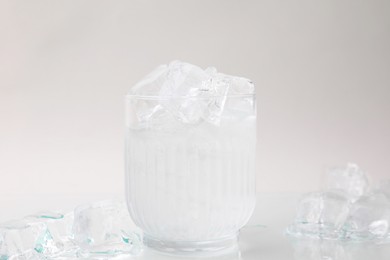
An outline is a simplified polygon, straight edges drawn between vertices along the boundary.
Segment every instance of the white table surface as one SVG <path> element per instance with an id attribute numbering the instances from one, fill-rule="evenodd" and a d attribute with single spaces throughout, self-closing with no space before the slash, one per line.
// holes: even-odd
<path id="1" fill-rule="evenodd" d="M 390 244 L 385 244 L 381 245 L 366 243 L 344 243 L 331 241 L 299 240 L 288 237 L 284 234 L 284 229 L 291 221 L 294 215 L 295 210 L 295 206 L 300 194 L 296 193 L 258 193 L 257 205 L 254 213 L 247 226 L 242 229 L 240 233 L 239 244 L 240 251 L 227 256 L 214 257 L 211 259 L 226 260 L 277 260 L 292 259 L 301 260 L 305 259 L 354 260 L 390 260 Z M 70 210 L 76 205 L 92 201 L 121 197 L 120 195 L 110 194 L 92 194 L 87 196 L 63 195 L 54 194 L 52 195 L 40 195 L 20 197 L 10 196 L 0 198 L 0 222 L 12 219 L 19 218 L 34 212 L 46 209 L 51 210 Z M 160 260 L 179 259 L 184 258 L 161 255 L 146 249 L 140 256 L 131 258 L 139 260 L 146 259 Z M 189 259 L 199 259 L 197 258 L 186 258 Z"/>

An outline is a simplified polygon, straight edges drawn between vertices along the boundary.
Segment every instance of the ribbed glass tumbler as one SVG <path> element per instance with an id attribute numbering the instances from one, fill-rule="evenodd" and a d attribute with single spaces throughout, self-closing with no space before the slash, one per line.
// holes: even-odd
<path id="1" fill-rule="evenodd" d="M 255 94 L 208 97 L 182 97 L 126 96 L 126 194 L 129 211 L 134 221 L 144 232 L 144 242 L 146 246 L 166 253 L 186 255 L 214 255 L 229 251 L 237 246 L 238 232 L 248 221 L 255 207 L 255 166 L 256 134 L 256 109 Z"/>

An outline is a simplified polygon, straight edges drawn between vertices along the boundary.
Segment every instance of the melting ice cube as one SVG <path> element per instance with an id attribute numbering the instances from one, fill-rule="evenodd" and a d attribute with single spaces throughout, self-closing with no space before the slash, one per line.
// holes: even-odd
<path id="1" fill-rule="evenodd" d="M 45 224 L 41 223 L 30 224 L 24 220 L 16 220 L 2 224 L 1 223 L 0 230 L 0 259 L 39 259 L 40 255 L 38 251 L 41 246 L 45 246 L 52 243 L 52 240 Z"/>
<path id="2" fill-rule="evenodd" d="M 141 236 L 134 232 L 134 226 L 128 212 L 124 202 L 118 201 L 102 201 L 94 203 L 80 206 L 75 209 L 74 225 L 73 228 L 74 238 L 76 242 L 80 247 L 82 256 L 105 256 L 107 257 L 121 254 L 136 255 L 140 253 L 141 249 Z"/>
<path id="3" fill-rule="evenodd" d="M 295 219 L 292 225 L 286 230 L 290 235 L 297 236 L 305 236 L 319 238 L 329 238 L 334 239 L 340 237 L 340 231 L 348 215 L 348 210 L 349 202 L 347 197 L 340 193 L 332 192 L 314 192 L 303 195 L 298 204 Z"/>
<path id="4" fill-rule="evenodd" d="M 384 194 L 378 193 L 373 193 L 359 198 L 356 202 L 351 205 L 350 213 L 348 218 L 344 227 L 345 232 L 344 237 L 347 239 L 355 239 L 360 240 L 375 239 L 387 237 L 389 233 L 390 217 L 390 201 Z"/>
<path id="5" fill-rule="evenodd" d="M 48 257 L 61 256 L 59 255 L 69 254 L 71 255 L 75 253 L 77 249 L 77 247 L 72 240 L 73 212 L 65 214 L 57 212 L 41 212 L 28 216 L 23 220 L 28 223 L 34 225 L 42 223 L 46 226 L 46 233 L 38 240 L 36 245 L 35 250 L 41 254 Z"/>

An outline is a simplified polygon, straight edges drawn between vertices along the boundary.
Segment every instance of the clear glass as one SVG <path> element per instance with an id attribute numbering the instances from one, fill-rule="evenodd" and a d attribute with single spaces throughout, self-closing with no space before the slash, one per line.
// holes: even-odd
<path id="1" fill-rule="evenodd" d="M 248 221 L 255 207 L 256 109 L 255 95 L 235 95 L 237 96 L 164 98 L 140 96 L 126 96 L 126 194 L 129 211 L 134 221 L 144 232 L 144 241 L 145 245 L 169 254 L 209 254 L 227 251 L 236 246 L 238 232 Z M 182 114 L 200 120 L 187 120 Z M 204 111 L 202 103 L 207 105 Z M 208 117 L 203 116 L 207 111 Z M 186 111 L 179 111 L 185 107 Z"/>

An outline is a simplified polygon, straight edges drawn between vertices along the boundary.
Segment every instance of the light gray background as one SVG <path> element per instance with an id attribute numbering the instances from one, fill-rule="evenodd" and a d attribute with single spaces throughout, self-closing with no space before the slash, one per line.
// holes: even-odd
<path id="1" fill-rule="evenodd" d="M 0 5 L 0 198 L 53 194 L 90 194 L 100 192 L 121 192 L 123 188 L 124 95 L 132 85 L 159 64 L 178 59 L 205 67 L 213 65 L 223 72 L 248 77 L 255 81 L 258 97 L 258 191 L 305 191 L 317 189 L 320 177 L 327 167 L 355 161 L 375 179 L 390 178 L 390 1 L 345 0 L 251 1 L 212 0 L 208 1 L 157 0 L 119 1 L 31 1 L 1 0 Z"/>

